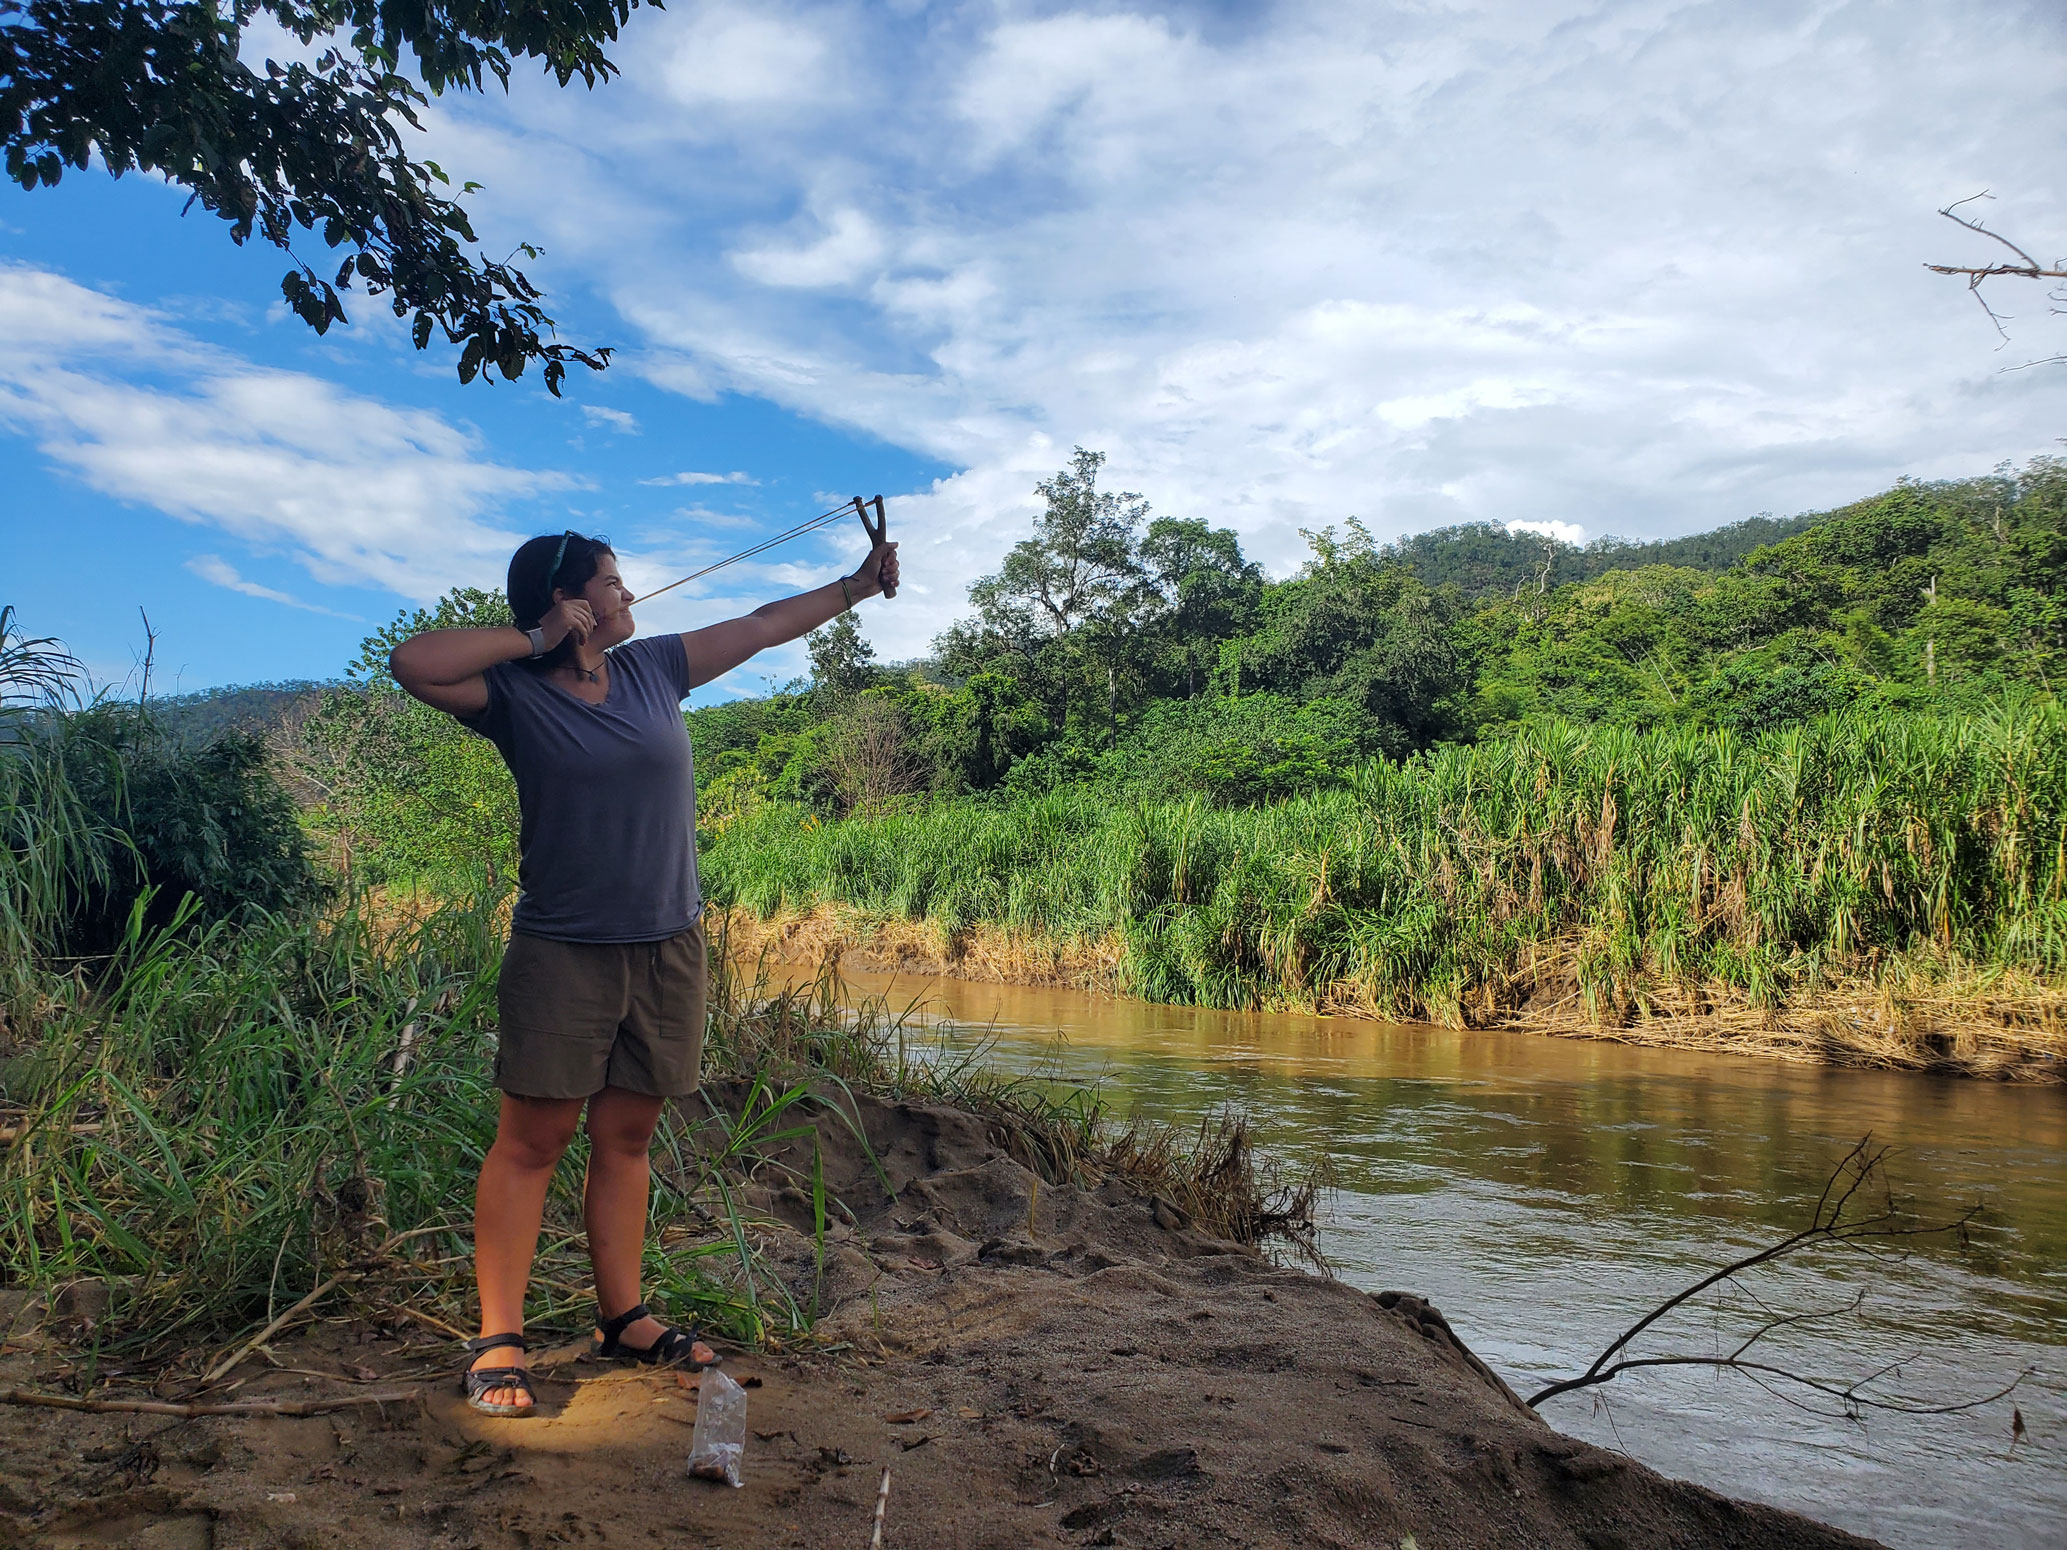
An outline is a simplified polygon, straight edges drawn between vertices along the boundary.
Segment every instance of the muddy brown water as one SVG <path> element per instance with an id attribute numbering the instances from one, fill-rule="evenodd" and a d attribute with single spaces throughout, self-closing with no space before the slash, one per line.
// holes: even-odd
<path id="1" fill-rule="evenodd" d="M 1891 1265 L 1833 1253 L 1748 1278 L 1725 1307 L 1707 1301 L 1644 1343 L 1638 1355 L 1705 1355 L 1752 1327 L 1753 1295 L 1786 1314 L 1867 1297 L 1857 1316 L 1786 1331 L 1770 1342 L 1774 1362 L 1838 1382 L 1892 1367 L 1880 1390 L 1939 1404 L 1993 1391 L 2030 1368 L 2016 1395 L 1961 1415 L 1840 1414 L 1816 1395 L 1769 1391 L 1740 1374 L 1686 1367 L 1642 1372 L 1544 1404 L 1552 1425 L 1717 1490 L 1799 1510 L 1899 1547 L 2067 1547 L 2067 1090 L 1804 1066 L 1748 1058 L 1296 1015 L 1227 1013 L 1110 999 L 1058 990 L 854 974 L 849 991 L 919 1007 L 956 1055 L 1067 1087 L 1096 1083 L 1111 1106 L 1186 1125 L 1229 1103 L 1249 1112 L 1261 1145 L 1290 1159 L 1326 1153 L 1338 1179 L 1323 1215 L 1323 1245 L 1337 1275 L 1365 1289 L 1405 1288 L 1433 1299 L 1477 1352 L 1524 1395 L 1580 1369 L 1641 1314 L 1716 1266 L 1772 1241 L 1800 1223 L 1836 1160 L 1865 1133 L 1893 1146 L 1892 1180 L 1922 1213 L 1954 1213 L 1979 1200 L 1988 1210 L 1966 1245 L 1936 1244 Z M 2028 1436 L 2013 1442 L 2011 1406 L 2021 1409 Z"/>

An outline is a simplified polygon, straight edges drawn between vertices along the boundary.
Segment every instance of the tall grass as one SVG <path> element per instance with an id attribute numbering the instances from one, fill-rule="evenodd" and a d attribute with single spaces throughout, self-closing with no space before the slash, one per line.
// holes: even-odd
<path id="1" fill-rule="evenodd" d="M 1625 1016 L 1661 996 L 1720 986 L 1768 1009 L 1829 978 L 1919 958 L 2056 977 L 2067 963 L 2067 718 L 2051 698 L 2028 698 L 1968 720 L 1857 711 L 1748 741 L 1727 733 L 1539 725 L 1502 739 L 1364 767 L 1349 787 L 1254 810 L 1215 810 L 1196 801 L 1115 805 L 1072 791 L 1011 804 L 969 801 L 821 826 L 782 808 L 741 819 L 707 842 L 702 869 L 714 902 L 766 916 L 834 900 L 877 916 L 932 920 L 947 935 L 980 923 L 1057 939 L 1123 939 L 1129 988 L 1153 999 L 1223 1006 L 1346 1007 L 1454 1024 L 1493 1020 L 1554 981 L 1570 982 L 1598 1017 Z"/>
<path id="2" fill-rule="evenodd" d="M 395 918 L 362 895 L 339 900 L 326 914 L 199 926 L 184 909 L 166 929 L 147 929 L 139 906 L 129 935 L 77 997 L 45 1002 L 42 1024 L 0 1071 L 0 1260 L 7 1284 L 46 1288 L 89 1279 L 116 1289 L 119 1343 L 148 1352 L 199 1351 L 326 1288 L 328 1305 L 459 1333 L 469 1324 L 471 1187 L 494 1130 L 493 991 L 502 948 L 499 896 L 485 892 Z M 668 1110 L 659 1132 L 647 1280 L 668 1306 L 747 1346 L 803 1334 L 816 1319 L 817 1299 L 764 1257 L 765 1227 L 740 1207 L 737 1184 L 822 1115 L 853 1116 L 855 1093 L 956 1104 L 986 1116 L 1007 1150 L 1050 1183 L 1085 1182 L 1115 1172 L 1168 1197 L 1207 1226 L 1249 1242 L 1277 1235 L 1310 1252 L 1314 1187 L 1259 1168 L 1240 1120 L 1222 1117 L 1191 1141 L 1149 1126 L 1115 1124 L 1092 1091 L 1057 1091 L 988 1071 L 972 1049 L 919 1042 L 881 1000 L 851 1006 L 835 978 L 778 990 L 740 970 L 716 953 L 706 1077 L 735 1091 L 712 1103 L 715 1131 Z M 592 1316 L 580 1222 L 581 1139 L 553 1181 L 531 1304 L 535 1324 L 580 1331 Z"/>
<path id="3" fill-rule="evenodd" d="M 60 715 L 77 705 L 80 664 L 53 640 L 22 637 L 12 607 L 0 607 L 0 1024 L 41 986 L 40 957 L 60 932 L 69 902 L 108 883 L 111 835 L 104 821 L 88 810 L 66 768 L 63 742 L 52 735 Z"/>

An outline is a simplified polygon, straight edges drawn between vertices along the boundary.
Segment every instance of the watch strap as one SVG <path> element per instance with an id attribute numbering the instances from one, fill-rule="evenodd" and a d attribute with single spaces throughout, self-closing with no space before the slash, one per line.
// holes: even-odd
<path id="1" fill-rule="evenodd" d="M 543 632 L 542 627 L 533 627 L 524 631 L 531 644 L 531 657 L 534 659 L 544 654 L 545 649 Z"/>

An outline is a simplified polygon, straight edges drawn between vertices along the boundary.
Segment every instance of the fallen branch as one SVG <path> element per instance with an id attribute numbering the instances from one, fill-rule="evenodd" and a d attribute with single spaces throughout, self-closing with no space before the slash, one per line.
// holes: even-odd
<path id="1" fill-rule="evenodd" d="M 283 1417 L 313 1416 L 349 1407 L 411 1402 L 419 1398 L 416 1390 L 338 1396 L 326 1399 L 208 1403 L 179 1403 L 160 1401 L 113 1399 L 82 1399 L 17 1388 L 0 1389 L 0 1404 L 31 1406 L 95 1413 L 135 1413 L 186 1418 L 210 1416 Z"/>
<path id="2" fill-rule="evenodd" d="M 358 1278 L 358 1271 L 343 1271 L 322 1282 L 303 1298 L 271 1321 L 241 1346 L 211 1367 L 202 1380 L 205 1387 L 217 1382 L 267 1340 L 345 1281 Z M 390 1235 L 375 1252 L 375 1259 L 388 1254 L 402 1244 L 419 1238 L 453 1230 L 448 1224 L 437 1224 Z M 437 1325 L 450 1331 L 451 1326 Z"/>
<path id="3" fill-rule="evenodd" d="M 869 1550 L 881 1550 L 883 1538 L 884 1518 L 890 1487 L 890 1469 L 887 1465 L 883 1470 L 874 1516 L 874 1526 Z"/>
<path id="4" fill-rule="evenodd" d="M 467 1332 L 433 1315 L 403 1304 L 384 1302 L 378 1305 L 378 1311 L 385 1316 L 398 1316 L 414 1320 L 435 1331 L 462 1341 L 470 1337 Z"/>
<path id="5" fill-rule="evenodd" d="M 1722 1266 L 1658 1305 L 1627 1329 L 1580 1375 L 1545 1386 L 1526 1401 L 1532 1409 L 1560 1395 L 1606 1383 L 1622 1373 L 1657 1367 L 1696 1366 L 1744 1372 L 1758 1382 L 1799 1387 L 1838 1400 L 1847 1418 L 1866 1408 L 1909 1414 L 1947 1414 L 1972 1409 L 2009 1395 L 2029 1373 L 1984 1396 L 1943 1404 L 1869 1393 L 1867 1388 L 1901 1366 L 1897 1362 L 1856 1381 L 1819 1379 L 1747 1357 L 1754 1346 L 1778 1330 L 1857 1312 L 1865 1296 L 1862 1290 L 1845 1305 L 1770 1317 L 1727 1354 L 1635 1357 L 1626 1354 L 1634 1341 L 1664 1318 L 1711 1289 L 1814 1245 L 1844 1246 L 1882 1259 L 1899 1260 L 1904 1254 L 1883 1247 L 1935 1236 L 1956 1235 L 1961 1242 L 1981 1209 L 1978 1205 L 1947 1221 L 1929 1223 L 1912 1220 L 1897 1210 L 1884 1168 L 1888 1148 L 1874 1148 L 1870 1134 L 1859 1141 L 1834 1168 L 1804 1228 L 1763 1249 Z"/>
<path id="6" fill-rule="evenodd" d="M 216 1383 L 266 1341 L 336 1287 L 345 1277 L 338 1274 L 321 1283 L 308 1294 L 270 1322 L 241 1346 L 214 1365 L 202 1379 L 204 1387 Z"/>

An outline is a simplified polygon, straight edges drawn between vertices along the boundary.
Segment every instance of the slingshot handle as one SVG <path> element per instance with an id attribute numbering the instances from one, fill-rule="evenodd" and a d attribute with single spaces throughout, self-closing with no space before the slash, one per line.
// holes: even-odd
<path id="1" fill-rule="evenodd" d="M 861 521 L 872 548 L 884 542 L 887 527 L 883 498 L 878 494 L 871 503 L 858 496 L 853 498 L 852 503 L 857 515 Z M 895 597 L 897 591 L 894 585 L 884 586 L 883 595 L 887 600 Z M 872 524 L 869 514 L 869 504 L 873 505 L 875 518 Z"/>

